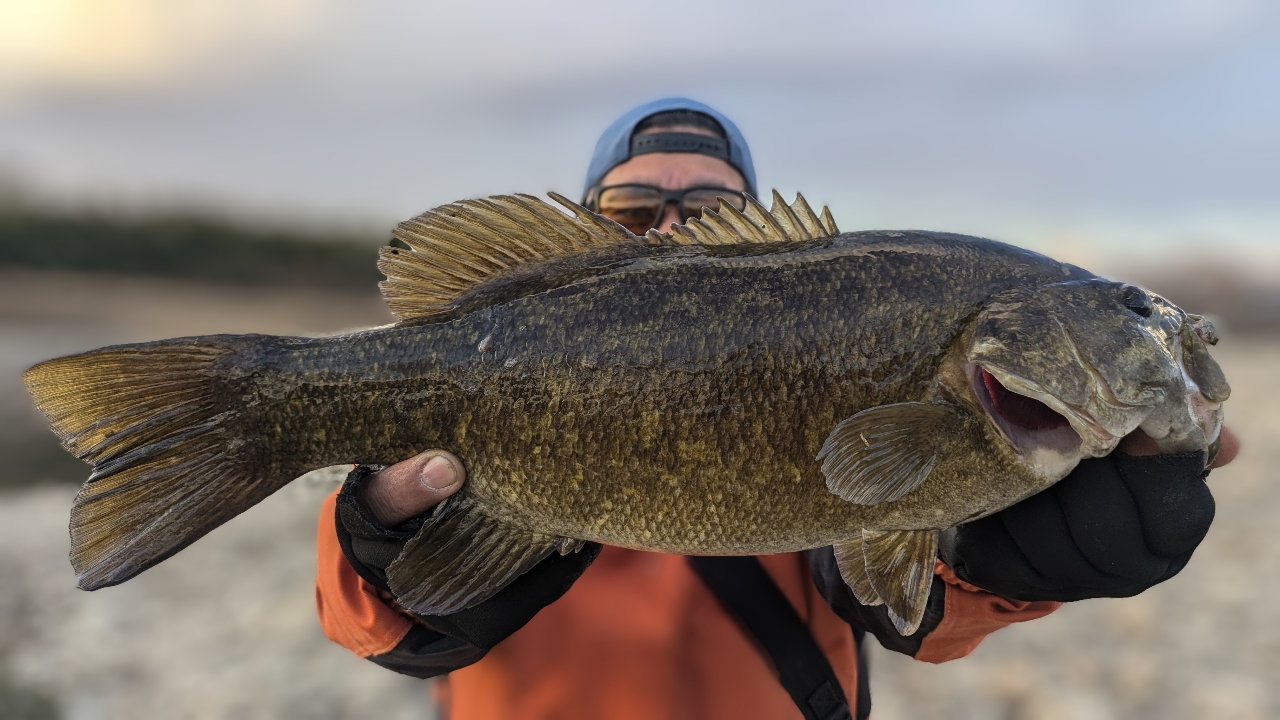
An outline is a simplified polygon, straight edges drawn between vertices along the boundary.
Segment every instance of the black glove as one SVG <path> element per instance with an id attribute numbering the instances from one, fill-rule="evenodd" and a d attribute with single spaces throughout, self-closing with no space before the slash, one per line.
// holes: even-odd
<path id="1" fill-rule="evenodd" d="M 1207 532 L 1215 514 L 1215 502 L 1205 482 L 1204 453 L 1134 457 L 1117 452 L 1105 457 L 1083 460 L 1073 472 L 1054 486 L 998 513 L 961 526 L 944 536 L 940 554 L 961 579 L 1009 599 L 1072 601 L 1097 597 L 1130 597 L 1174 576 L 1184 567 Z"/>

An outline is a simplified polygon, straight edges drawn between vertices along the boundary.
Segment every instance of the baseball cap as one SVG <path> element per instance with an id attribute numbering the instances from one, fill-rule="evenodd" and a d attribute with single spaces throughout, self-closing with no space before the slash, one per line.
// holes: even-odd
<path id="1" fill-rule="evenodd" d="M 750 151 L 739 129 L 726 117 L 709 106 L 687 98 L 672 97 L 656 100 L 636 107 L 616 119 L 604 132 L 597 143 L 587 172 L 584 195 L 612 169 L 636 155 L 652 152 L 692 152 L 721 158 L 740 172 L 745 180 L 748 192 L 755 193 L 756 179 Z M 636 126 L 648 117 L 664 112 L 681 110 L 702 113 L 716 120 L 725 131 L 726 140 L 708 137 L 677 134 L 647 135 L 632 139 Z"/>

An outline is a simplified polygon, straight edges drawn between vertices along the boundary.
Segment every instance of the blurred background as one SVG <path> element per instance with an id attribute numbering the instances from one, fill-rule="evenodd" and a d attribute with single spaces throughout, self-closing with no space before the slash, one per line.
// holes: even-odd
<path id="1" fill-rule="evenodd" d="M 935 668 L 877 651 L 872 666 L 876 718 L 1264 718 L 1280 716 L 1280 635 L 1272 609 L 1280 590 L 1280 544 L 1274 540 L 1280 397 L 1280 43 L 1280 5 L 1262 0 L 789 2 L 411 2 L 328 0 L 0 0 L 0 718 L 260 718 L 433 717 L 425 685 L 375 667 L 324 641 L 314 617 L 311 579 L 315 511 L 338 474 L 314 473 L 132 583 L 91 594 L 77 592 L 66 558 L 66 510 L 87 468 L 61 451 L 30 406 L 18 374 L 38 360 L 112 343 L 212 332 L 326 333 L 390 321 L 376 293 L 375 251 L 398 220 L 459 198 L 514 191 L 577 194 L 596 135 L 620 112 L 654 97 L 681 93 L 711 104 L 735 119 L 752 145 L 762 186 L 830 205 L 842 229 L 925 228 L 993 237 L 1146 286 L 1219 320 L 1224 341 L 1215 352 L 1237 389 L 1228 412 L 1246 447 L 1233 467 L 1213 473 L 1219 518 L 1194 560 L 1178 578 L 1135 599 L 1078 603 L 1035 623 L 1002 631 L 962 661 Z"/>

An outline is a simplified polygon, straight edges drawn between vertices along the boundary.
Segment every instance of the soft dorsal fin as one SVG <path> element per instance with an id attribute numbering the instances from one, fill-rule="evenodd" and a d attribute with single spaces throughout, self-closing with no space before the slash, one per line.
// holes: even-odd
<path id="1" fill-rule="evenodd" d="M 802 241 L 834 236 L 839 233 L 827 208 L 818 217 L 800 195 L 789 207 L 775 190 L 773 210 L 767 210 L 749 195 L 743 212 L 723 203 L 720 213 L 709 211 L 667 234 L 651 230 L 645 237 L 638 237 L 615 222 L 555 193 L 548 194 L 573 214 L 568 215 L 536 197 L 522 194 L 461 201 L 442 206 L 397 226 L 392 235 L 409 246 L 408 250 L 388 246 L 381 249 L 378 269 L 388 277 L 379 285 L 392 313 L 401 320 L 427 317 L 450 309 L 451 304 L 473 288 L 522 266 L 600 248 L 622 245 L 713 245 Z"/>
<path id="2" fill-rule="evenodd" d="M 571 218 L 538 198 L 528 195 L 498 196 L 476 200 L 466 200 L 441 206 L 397 226 L 392 235 L 409 246 L 409 251 L 392 247 L 381 248 L 378 267 L 388 278 L 379 285 L 391 311 L 401 320 L 426 316 L 448 309 L 450 303 L 470 289 L 517 266 L 611 245 L 643 242 L 625 228 L 556 194 L 551 197 L 575 213 Z"/>

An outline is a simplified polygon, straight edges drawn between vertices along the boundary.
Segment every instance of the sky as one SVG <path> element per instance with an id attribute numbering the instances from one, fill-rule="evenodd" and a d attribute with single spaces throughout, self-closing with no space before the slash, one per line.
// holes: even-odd
<path id="1" fill-rule="evenodd" d="M 1085 265 L 1223 263 L 1280 269 L 1280 4 L 1263 0 L 940 0 L 791 2 L 654 0 L 639 5 L 594 0 L 419 2 L 324 0 L 0 0 L 0 182 L 44 202 L 136 209 L 179 206 L 275 223 L 382 228 L 441 203 L 487 194 L 554 190 L 577 196 L 594 140 L 610 120 L 633 105 L 665 95 L 686 95 L 714 105 L 736 121 L 751 144 L 761 185 L 830 205 L 842 229 L 925 228 L 994 237 Z"/>

